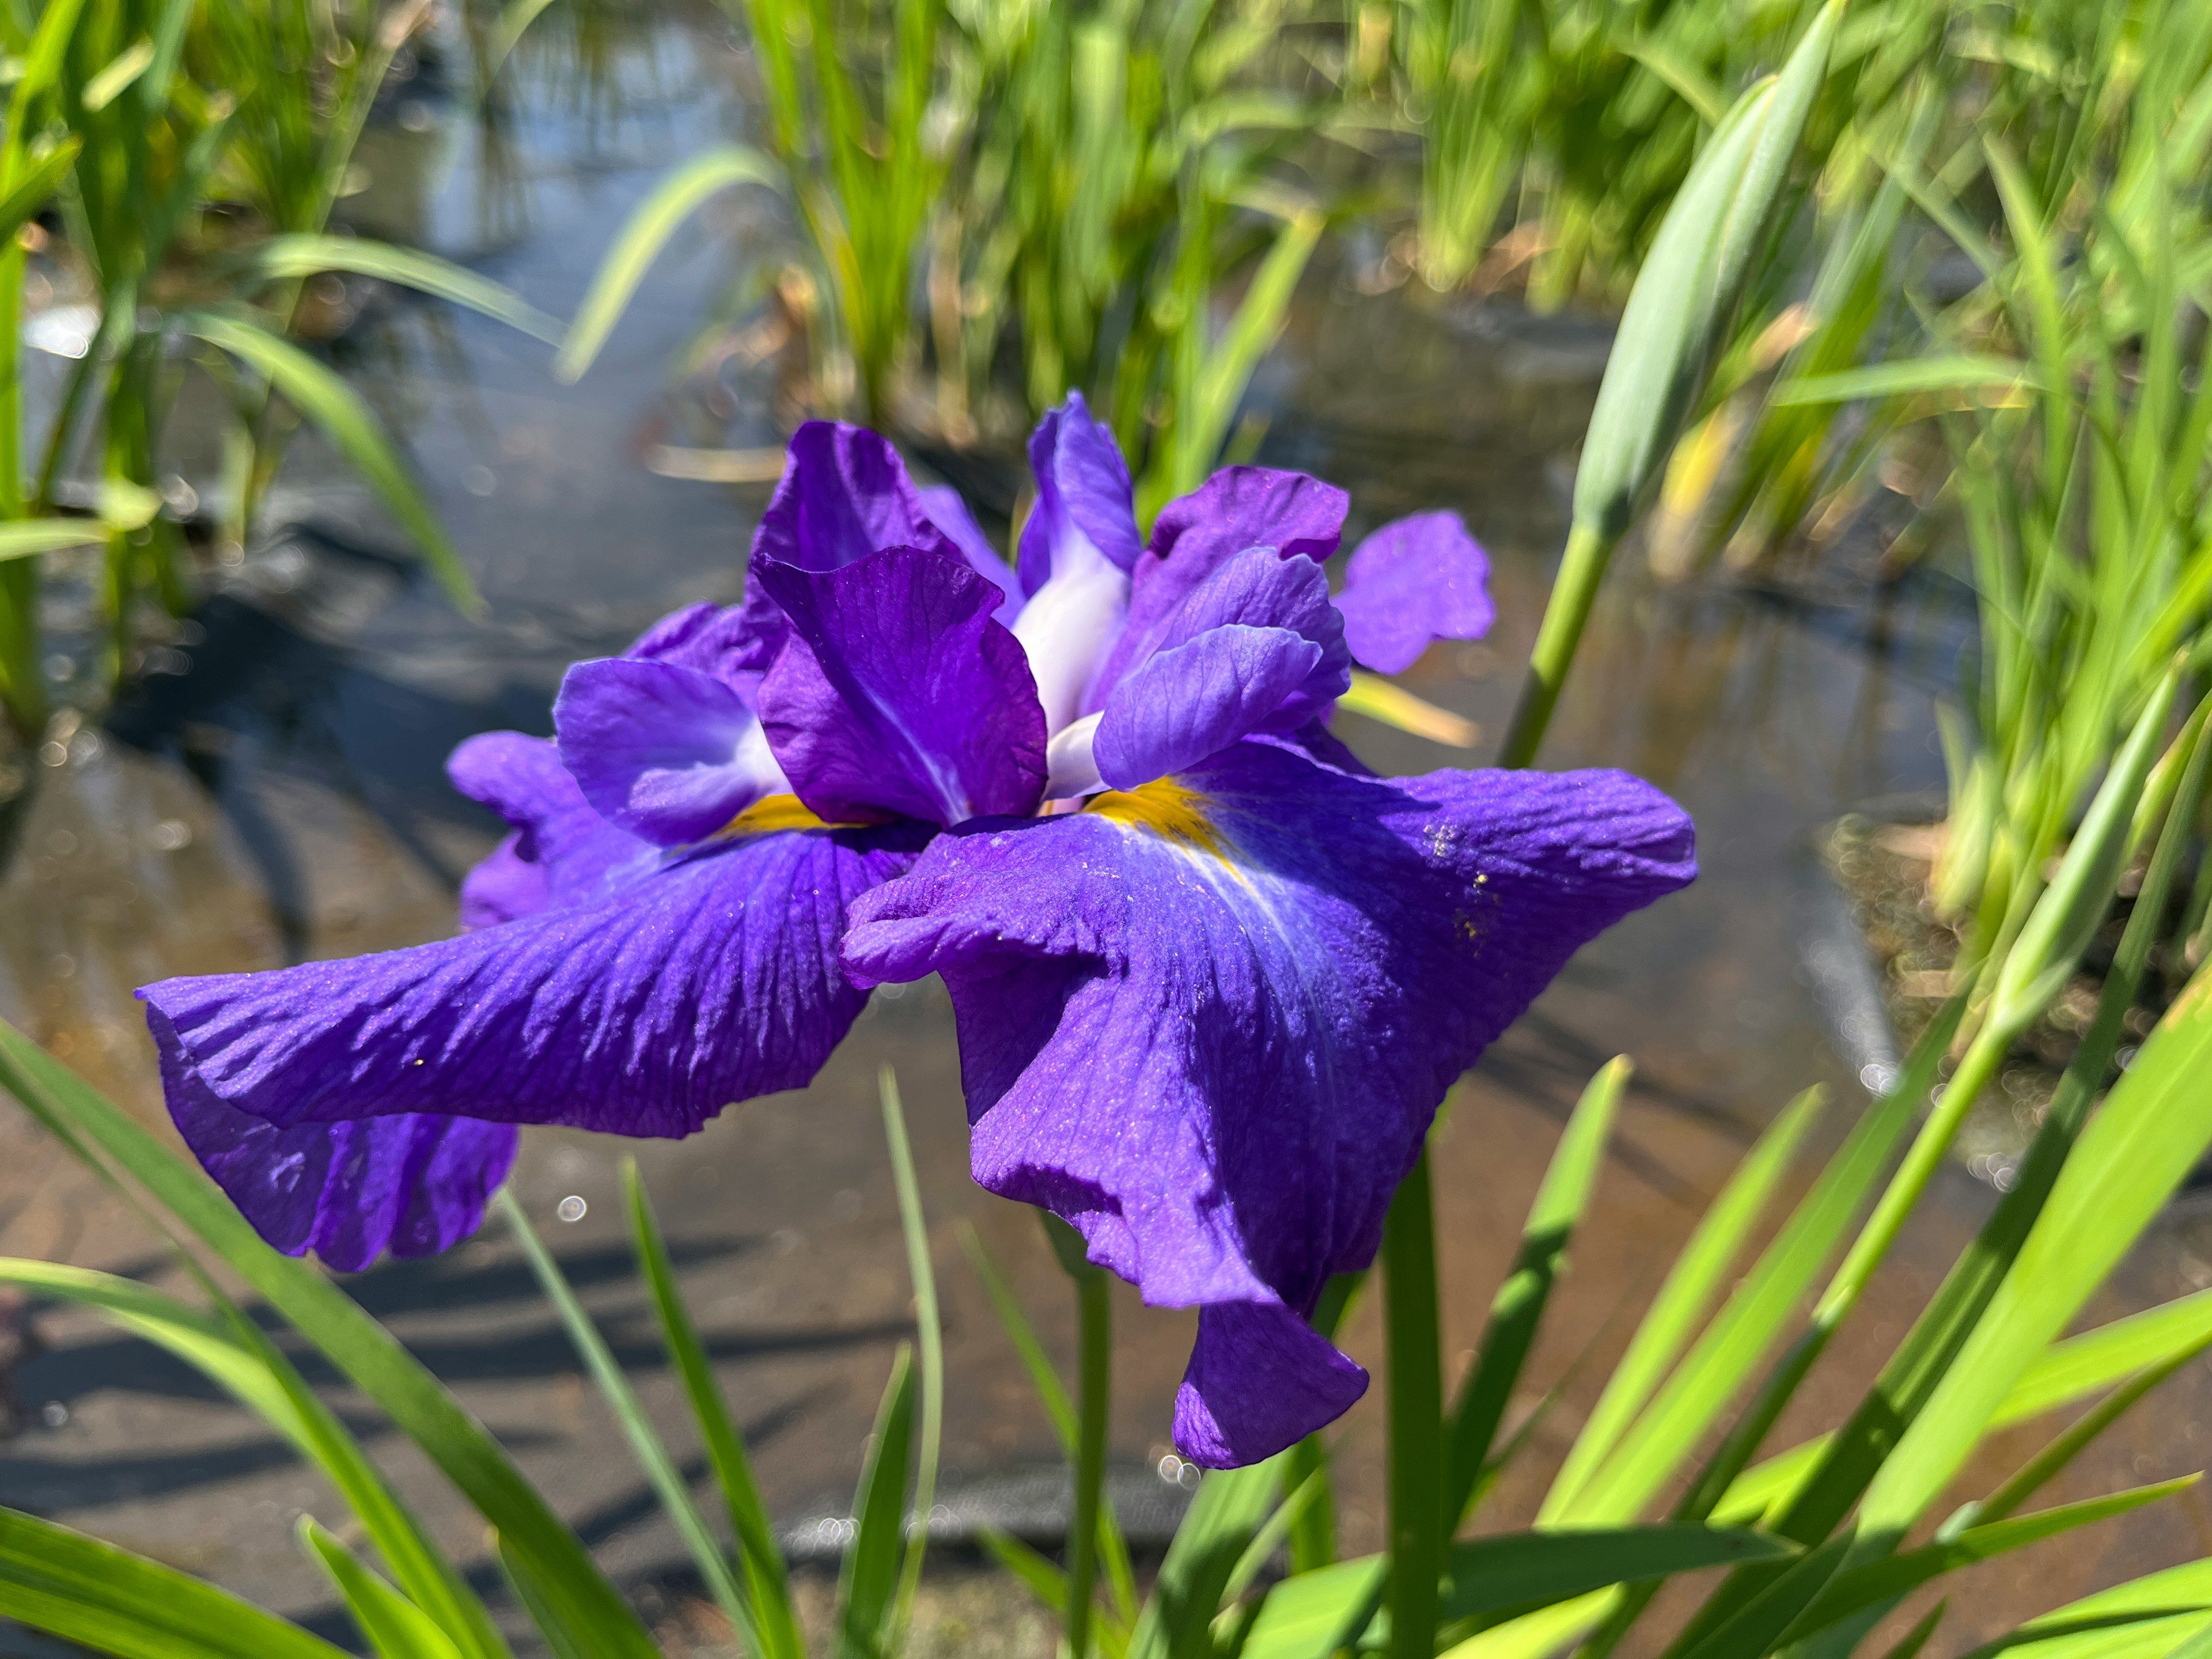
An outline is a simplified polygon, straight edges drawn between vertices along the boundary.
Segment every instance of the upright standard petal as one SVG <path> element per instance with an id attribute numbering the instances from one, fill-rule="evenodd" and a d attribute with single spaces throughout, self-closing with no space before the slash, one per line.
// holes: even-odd
<path id="1" fill-rule="evenodd" d="M 657 846 L 678 846 L 702 839 L 767 795 L 790 793 L 754 709 L 734 689 L 709 672 L 666 661 L 605 659 L 575 664 L 564 678 L 553 708 L 560 757 L 589 804 L 610 822 Z"/>
<path id="2" fill-rule="evenodd" d="M 1241 465 L 1218 471 L 1197 490 L 1167 504 L 1155 522 L 1149 556 L 1138 560 L 1133 568 L 1127 627 L 1097 680 L 1099 698 L 1133 666 L 1159 650 L 1170 618 L 1188 597 L 1223 564 L 1248 548 L 1271 548 L 1285 559 L 1303 556 L 1320 564 L 1335 551 L 1349 501 L 1344 491 L 1303 474 Z"/>
<path id="3" fill-rule="evenodd" d="M 1002 623 L 1011 627 L 1023 607 L 1024 594 L 1016 569 L 999 556 L 972 516 L 958 491 L 948 484 L 921 487 L 918 493 L 929 519 L 957 548 L 970 567 L 1000 589 L 1005 597 L 994 616 Z"/>
<path id="4" fill-rule="evenodd" d="M 1328 1275 L 1371 1261 L 1384 1212 L 1448 1087 L 1589 937 L 1693 875 L 1688 820 L 1650 787 L 1620 774 L 1445 773 L 1389 782 L 1330 770 L 1274 744 L 1246 743 L 1174 779 L 1098 798 L 1085 812 L 940 836 L 910 873 L 857 903 L 844 952 L 856 975 L 878 981 L 942 973 L 955 1000 L 978 1182 L 992 1190 L 1053 1209 L 1085 1232 L 1091 1258 L 1139 1285 L 1149 1302 L 1233 1310 L 1206 1324 L 1177 1416 L 1184 1455 L 1213 1465 L 1248 1462 L 1280 1449 L 1344 1409 L 1351 1374 L 1265 1310 L 1308 1314 Z"/>
<path id="5" fill-rule="evenodd" d="M 748 617 L 743 605 L 720 606 L 702 602 L 679 610 L 657 622 L 622 654 L 625 659 L 664 663 L 713 675 L 750 702 L 760 676 L 784 635 L 780 612 L 775 615 L 771 638 L 762 636 L 757 618 Z"/>
<path id="6" fill-rule="evenodd" d="M 1125 461 L 1111 433 L 1092 419 L 1080 392 L 1071 392 L 1061 407 L 1045 414 L 1029 442 L 1029 455 L 1036 489 L 1036 501 L 1021 535 L 1018 564 L 1023 587 L 1033 596 L 1048 581 L 1101 559 L 1127 574 L 1143 548 L 1134 516 L 1133 485 Z"/>
<path id="7" fill-rule="evenodd" d="M 999 592 L 957 557 L 906 548 L 888 550 L 836 571 L 817 574 L 772 563 L 757 571 L 763 588 L 789 615 L 796 635 L 763 683 L 761 712 L 771 745 L 799 798 L 823 818 L 838 822 L 902 817 L 949 826 L 978 816 L 1028 813 L 1039 803 L 1046 776 L 1045 726 L 1026 659 L 1012 635 L 992 618 Z"/>
<path id="8" fill-rule="evenodd" d="M 1363 540 L 1348 560 L 1346 583 L 1334 601 L 1344 619 L 1345 636 L 1354 658 L 1376 672 L 1395 674 L 1412 666 L 1433 638 L 1476 640 L 1486 634 L 1495 617 L 1487 587 L 1489 568 L 1486 556 L 1455 512 L 1441 511 L 1407 516 L 1383 526 Z"/>
<path id="9" fill-rule="evenodd" d="M 741 617 L 751 647 L 741 666 L 764 672 L 787 638 L 787 626 L 773 598 L 762 590 L 757 573 L 769 562 L 817 573 L 833 571 L 888 547 L 916 547 L 961 557 L 954 541 L 934 522 L 893 446 L 878 433 L 847 424 L 810 420 L 801 425 L 788 444 L 787 468 L 756 531 Z"/>
<path id="10" fill-rule="evenodd" d="M 192 1106 L 196 1085 L 222 1105 L 278 1127 L 424 1115 L 466 1115 L 495 1123 L 548 1122 L 635 1135 L 688 1134 L 731 1102 L 807 1083 L 866 1001 L 838 963 L 837 946 L 852 901 L 909 866 L 921 838 L 913 825 L 861 832 L 793 827 L 813 821 L 786 796 L 757 805 L 732 835 L 676 859 L 599 904 L 563 908 L 434 945 L 263 973 L 167 980 L 140 989 L 157 1041 L 173 1057 L 172 1112 Z"/>

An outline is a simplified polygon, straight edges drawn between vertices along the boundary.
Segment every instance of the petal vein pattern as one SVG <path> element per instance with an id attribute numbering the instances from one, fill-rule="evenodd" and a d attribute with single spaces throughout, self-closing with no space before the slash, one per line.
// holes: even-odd
<path id="1" fill-rule="evenodd" d="M 991 1190 L 1054 1210 L 1083 1231 L 1093 1259 L 1139 1285 L 1149 1302 L 1207 1309 L 1178 1412 L 1178 1444 L 1193 1460 L 1218 1467 L 1263 1458 L 1340 1413 L 1358 1393 L 1347 1359 L 1297 1330 L 1328 1276 L 1372 1259 L 1383 1212 L 1447 1089 L 1587 939 L 1694 874 L 1688 820 L 1665 796 L 1624 774 L 1441 773 L 1390 782 L 1346 776 L 1273 744 L 1245 743 L 1175 778 L 1099 798 L 1086 812 L 1015 825 L 981 825 L 938 840 L 909 874 L 857 902 L 844 953 L 857 975 L 877 981 L 944 975 L 958 1018 L 976 1180 Z"/>
<path id="2" fill-rule="evenodd" d="M 682 1136 L 737 1099 L 805 1084 L 845 1033 L 866 998 L 839 968 L 836 946 L 850 902 L 908 866 L 919 838 L 911 825 L 876 832 L 794 830 L 739 836 L 676 860 L 602 903 L 554 910 L 445 941 L 344 961 L 313 963 L 269 973 L 170 979 L 141 990 L 166 1068 L 225 1106 L 278 1127 L 435 1113 L 506 1123 L 555 1123 L 630 1135 Z"/>

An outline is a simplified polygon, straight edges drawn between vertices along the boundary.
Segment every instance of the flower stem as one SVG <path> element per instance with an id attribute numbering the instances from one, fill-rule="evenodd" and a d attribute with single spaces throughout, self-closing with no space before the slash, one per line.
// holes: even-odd
<path id="1" fill-rule="evenodd" d="M 1571 667 L 1615 543 L 1591 524 L 1578 521 L 1572 526 L 1498 764 L 1510 769 L 1532 765 Z"/>
<path id="2" fill-rule="evenodd" d="M 1076 1275 L 1079 1316 L 1079 1434 L 1069 1538 L 1065 1631 L 1070 1659 L 1087 1659 L 1097 1554 L 1097 1547 L 1103 1492 L 1111 1378 L 1111 1316 L 1108 1274 L 1094 1267 Z"/>
<path id="3" fill-rule="evenodd" d="M 1382 1247 L 1388 1385 L 1390 1654 L 1393 1659 L 1431 1659 L 1444 1541 L 1443 1504 L 1443 1398 L 1432 1194 L 1425 1146 L 1397 1191 L 1385 1221 Z"/>

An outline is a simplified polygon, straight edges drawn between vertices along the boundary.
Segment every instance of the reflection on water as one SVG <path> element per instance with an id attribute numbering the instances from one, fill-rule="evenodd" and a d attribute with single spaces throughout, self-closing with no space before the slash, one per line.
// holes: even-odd
<path id="1" fill-rule="evenodd" d="M 251 554 L 105 728 L 64 731 L 42 757 L 0 891 L 0 1011 L 149 1119 L 159 1100 L 131 987 L 170 974 L 240 969 L 396 945 L 450 932 L 453 885 L 496 827 L 443 783 L 443 754 L 475 730 L 548 731 L 550 696 L 569 660 L 611 650 L 675 605 L 734 598 L 761 489 L 671 481 L 641 464 L 643 441 L 673 421 L 665 368 L 729 273 L 712 237 L 679 235 L 583 386 L 556 386 L 543 348 L 483 323 L 379 298 L 347 337 L 342 360 L 398 424 L 491 604 L 481 626 L 453 615 L 343 471 L 303 441 L 283 482 L 295 522 Z M 1798 1087 L 1826 1080 L 1844 1119 L 1863 1098 L 1830 1053 L 1796 963 L 1802 831 L 1856 799 L 1940 781 L 1929 699 L 1950 683 L 1966 619 L 1956 593 L 1927 578 L 1870 607 L 1849 580 L 1729 590 L 1654 590 L 1626 559 L 1594 622 L 1547 762 L 1627 766 L 1677 793 L 1700 823 L 1703 881 L 1588 951 L 1456 1097 L 1437 1153 L 1453 1344 L 1468 1344 L 1566 1106 L 1598 1063 L 1625 1049 L 1640 1066 L 1598 1206 L 1530 1375 L 1556 1378 L 1586 1344 L 1606 1344 L 1748 1137 Z M 949 1008 L 933 985 L 882 994 L 806 1098 L 750 1103 L 693 1139 L 640 1152 L 778 1511 L 796 1516 L 836 1505 L 849 1486 L 906 1295 L 872 1089 L 878 1060 L 901 1069 L 947 1286 L 951 1479 L 1051 1457 L 1051 1437 L 953 1243 L 952 1224 L 970 1218 L 1064 1352 L 1064 1297 L 1027 1216 L 969 1184 Z M 1351 281 L 1319 275 L 1256 395 L 1270 422 L 1261 456 L 1350 486 L 1361 524 L 1436 505 L 1459 507 L 1494 554 L 1500 623 L 1490 642 L 1433 649 L 1408 684 L 1498 733 L 1533 635 L 1606 334 L 1576 320 L 1359 296 Z M 741 124 L 731 97 L 746 67 L 719 22 L 692 19 L 627 33 L 599 7 L 571 41 L 524 40 L 518 92 L 480 103 L 454 56 L 419 64 L 363 150 L 353 222 L 470 258 L 547 312 L 571 313 L 612 224 L 670 159 Z M 289 1516 L 322 1494 L 192 1378 L 58 1314 L 21 1386 L 59 1413 L 0 1453 L 8 1495 L 295 1610 L 324 1604 L 290 1544 Z M 624 1573 L 662 1571 L 678 1553 L 505 1243 L 488 1237 L 440 1261 L 379 1269 L 359 1289 L 504 1437 Z M 623 1253 L 613 1143 L 552 1131 L 528 1136 L 517 1179 L 659 1410 L 673 1407 Z M 12 1114 L 0 1115 L 0 1249 L 160 1273 L 152 1238 Z M 1947 1177 L 1865 1316 L 1783 1432 L 1836 1419 L 1986 1202 L 1972 1182 Z M 1158 1464 L 1188 1321 L 1123 1303 L 1115 1445 L 1134 1463 Z M 2159 1414 L 2068 1475 L 2072 1496 L 2172 1472 L 2210 1402 L 2196 1372 Z M 2033 1590 L 2032 1604 L 2195 1551 L 2177 1514 L 2154 1510 L 2102 1534 Z M 2187 1215 L 2141 1255 L 2100 1317 L 2211 1277 Z M 1347 1547 L 1374 1547 L 1380 1504 L 1379 1410 L 1370 1401 L 1346 1426 Z M 1570 1392 L 1504 1496 L 1521 1513 L 1586 1405 L 1595 1369 Z M 1342 735 L 1385 771 L 1421 770 L 1467 758 L 1346 717 Z M 1954 1618 L 1989 1630 L 2027 1604 L 2018 1584 L 1966 1583 Z M 479 1547 L 461 1514 L 408 1465 L 402 1476 L 468 1559 Z M 732 420 L 768 428 L 769 385 L 719 378 Z M 1349 1339 L 1364 1358 L 1378 1348 L 1369 1308 Z"/>

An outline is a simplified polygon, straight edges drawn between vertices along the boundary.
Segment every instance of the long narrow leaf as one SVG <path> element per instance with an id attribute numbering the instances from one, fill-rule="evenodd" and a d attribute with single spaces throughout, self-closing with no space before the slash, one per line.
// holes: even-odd
<path id="1" fill-rule="evenodd" d="M 259 277 L 272 281 L 300 278 L 329 271 L 344 271 L 401 285 L 467 308 L 549 343 L 559 343 L 564 330 L 559 320 L 527 304 L 506 286 L 437 256 L 363 237 L 295 234 L 272 237 L 253 250 L 248 268 Z"/>
<path id="2" fill-rule="evenodd" d="M 295 345 L 243 319 L 214 311 L 186 313 L 181 320 L 191 332 L 252 366 L 321 431 L 372 487 L 422 549 L 441 585 L 464 614 L 479 614 L 483 605 L 471 576 L 365 399 L 335 373 Z"/>
<path id="3" fill-rule="evenodd" d="M 198 1579 L 66 1528 L 0 1508 L 0 1615 L 120 1659 L 343 1659 L 342 1650 L 290 1623 Z"/>
<path id="4" fill-rule="evenodd" d="M 357 1559 L 338 1539 L 306 1516 L 298 1523 L 301 1546 L 313 1556 L 347 1604 L 348 1610 L 380 1659 L 461 1659 L 460 1652 L 428 1617 Z"/>

